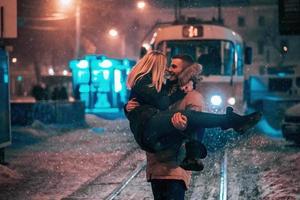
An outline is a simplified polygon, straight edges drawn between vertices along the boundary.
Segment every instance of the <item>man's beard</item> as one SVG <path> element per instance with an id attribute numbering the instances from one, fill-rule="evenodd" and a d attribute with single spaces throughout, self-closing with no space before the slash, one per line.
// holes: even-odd
<path id="1" fill-rule="evenodd" d="M 167 72 L 165 74 L 165 79 L 170 80 L 168 81 L 173 81 L 177 80 L 178 77 L 173 73 Z"/>

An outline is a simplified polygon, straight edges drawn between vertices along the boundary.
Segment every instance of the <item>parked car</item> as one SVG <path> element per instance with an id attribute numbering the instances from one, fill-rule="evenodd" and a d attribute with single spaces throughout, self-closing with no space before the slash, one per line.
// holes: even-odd
<path id="1" fill-rule="evenodd" d="M 293 106 L 286 110 L 282 124 L 282 132 L 283 136 L 286 140 L 296 142 L 294 143 L 300 144 L 300 104 L 297 104 Z"/>

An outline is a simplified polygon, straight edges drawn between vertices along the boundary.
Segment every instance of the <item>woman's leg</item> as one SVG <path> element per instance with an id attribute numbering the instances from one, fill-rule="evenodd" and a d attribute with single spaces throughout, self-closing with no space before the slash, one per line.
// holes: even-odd
<path id="1" fill-rule="evenodd" d="M 171 121 L 171 118 L 175 112 L 167 111 L 165 112 L 161 112 L 152 117 L 147 123 L 143 136 L 143 145 L 148 147 L 148 149 L 152 149 L 152 153 L 153 153 L 157 152 L 179 146 L 176 144 L 182 144 L 184 141 L 186 137 L 184 134 L 180 133 L 180 131 L 174 127 Z"/>
<path id="2" fill-rule="evenodd" d="M 170 148 L 173 144 L 178 143 L 183 143 L 185 139 L 190 139 L 196 129 L 204 127 L 219 127 L 224 123 L 225 115 L 206 113 L 194 111 L 182 111 L 183 115 L 187 116 L 188 120 L 186 130 L 184 134 L 173 126 L 171 119 L 175 112 L 176 111 L 165 111 L 159 113 L 154 116 L 149 120 L 145 129 L 143 137 L 143 141 L 144 145 L 153 150 L 153 152 L 158 152 Z"/>
<path id="3" fill-rule="evenodd" d="M 258 122 L 258 119 L 253 120 L 253 114 L 241 116 L 231 111 L 225 114 L 217 114 L 201 112 L 189 110 L 181 111 L 181 113 L 187 117 L 187 127 L 185 131 L 188 138 L 190 133 L 199 128 L 206 128 L 221 127 L 224 129 L 239 127 L 249 123 L 253 125 Z M 157 114 L 150 119 L 147 123 L 143 137 L 143 143 L 150 148 L 152 148 L 155 152 L 163 150 L 168 147 L 163 143 L 161 143 L 161 138 L 168 138 L 171 144 L 174 140 L 178 140 L 178 137 L 182 137 L 179 139 L 183 139 L 181 134 L 179 130 L 174 127 L 171 121 L 173 115 L 177 111 L 164 111 Z M 261 116 L 254 113 L 254 117 Z"/>
<path id="4" fill-rule="evenodd" d="M 243 132 L 257 124 L 258 122 L 261 118 L 261 114 L 260 112 L 256 112 L 246 115 L 242 116 L 234 112 L 232 108 L 231 107 L 227 107 L 226 112 L 226 114 L 216 114 L 210 113 L 200 112 L 189 110 L 182 111 L 182 114 L 187 116 L 187 122 L 188 124 L 186 130 L 187 131 L 199 128 L 207 128 L 220 127 L 224 130 L 231 128 L 238 132 Z"/>

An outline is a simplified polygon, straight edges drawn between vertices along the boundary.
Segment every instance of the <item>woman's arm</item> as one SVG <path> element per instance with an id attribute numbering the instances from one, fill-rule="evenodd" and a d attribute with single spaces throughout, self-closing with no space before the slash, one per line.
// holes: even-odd
<path id="1" fill-rule="evenodd" d="M 162 88 L 160 92 L 157 91 L 155 87 L 151 87 L 148 85 L 150 85 L 152 81 L 150 76 L 146 76 L 136 82 L 135 86 L 133 87 L 132 92 L 134 92 L 137 97 L 138 101 L 145 104 L 152 105 L 157 108 L 161 110 L 166 110 L 172 104 L 181 99 L 186 95 L 183 91 L 179 90 L 170 96 L 168 96 L 168 91 L 164 88 Z"/>

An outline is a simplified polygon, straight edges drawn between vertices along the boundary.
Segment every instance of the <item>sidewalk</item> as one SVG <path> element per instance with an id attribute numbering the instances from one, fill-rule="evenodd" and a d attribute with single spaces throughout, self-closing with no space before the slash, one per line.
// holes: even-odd
<path id="1" fill-rule="evenodd" d="M 80 129 L 74 129 L 70 127 L 47 126 L 39 122 L 34 122 L 31 126 L 25 127 L 12 127 L 13 145 L 6 149 L 6 161 L 10 164 L 7 166 L 0 166 L 0 199 L 13 200 L 22 199 L 34 199 L 38 200 L 45 199 L 61 199 L 70 195 L 77 191 L 82 185 L 94 179 L 99 175 L 104 173 L 109 169 L 130 149 L 136 147 L 135 143 L 128 127 L 128 121 L 123 119 L 111 120 L 107 120 L 91 115 L 87 115 L 86 119 L 88 127 Z M 136 159 L 144 159 L 144 155 L 141 151 Z"/>
<path id="2" fill-rule="evenodd" d="M 130 132 L 127 119 L 108 120 L 92 115 L 85 115 L 88 126 L 80 129 L 74 129 L 74 127 L 46 125 L 36 121 L 30 127 L 12 127 L 13 145 L 6 149 L 6 161 L 10 163 L 7 167 L 0 165 L 0 200 L 43 200 L 49 199 L 53 200 L 60 199 L 102 199 L 110 193 L 104 188 L 110 188 L 120 183 L 128 171 L 135 169 L 136 165 L 135 160 L 144 161 L 145 157 L 143 150 L 132 153 L 130 159 L 122 161 L 127 152 L 134 148 L 138 148 Z M 228 157 L 227 171 L 228 175 L 228 199 L 290 199 L 295 200 L 300 198 L 300 147 L 291 144 L 281 138 L 269 138 L 254 129 L 252 134 L 239 139 L 235 138 L 227 142 L 227 146 L 221 146 L 222 137 L 216 137 L 216 132 L 208 131 L 204 139 L 208 146 L 209 154 L 204 160 L 205 169 L 199 173 L 194 173 L 192 184 L 187 193 L 187 200 L 214 199 L 219 198 L 220 176 L 220 163 L 223 158 L 219 155 L 221 150 L 226 149 Z M 122 200 L 129 200 L 152 199 L 151 189 L 145 178 L 145 173 L 143 172 L 116 198 Z M 117 165 L 123 167 L 115 174 L 111 174 L 110 170 Z M 221 136 L 229 135 L 229 132 L 222 132 Z"/>

